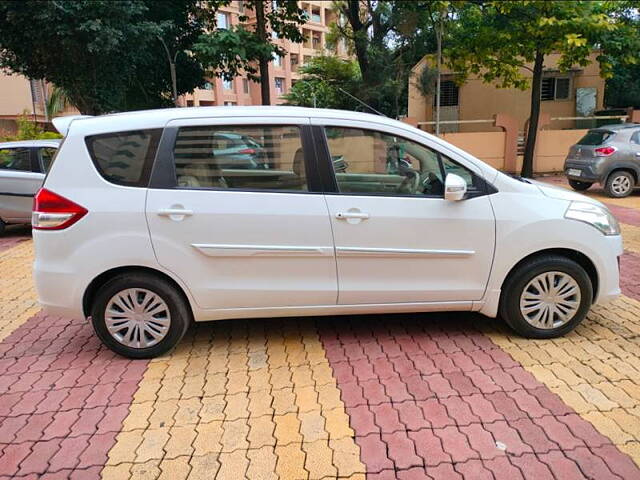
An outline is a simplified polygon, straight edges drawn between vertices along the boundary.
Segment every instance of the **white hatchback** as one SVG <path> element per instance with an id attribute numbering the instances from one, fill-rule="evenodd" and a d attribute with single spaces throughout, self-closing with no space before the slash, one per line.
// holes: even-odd
<path id="1" fill-rule="evenodd" d="M 517 332 L 531 338 L 550 338 L 570 332 L 585 316 L 592 304 L 610 300 L 620 293 L 618 259 L 623 250 L 618 223 L 603 204 L 573 192 L 507 176 L 442 140 L 398 121 L 362 113 L 289 107 L 207 107 L 136 112 L 86 118 L 62 117 L 53 122 L 66 137 L 34 204 L 35 276 L 40 302 L 50 313 L 90 318 L 99 338 L 114 351 L 131 358 L 154 357 L 176 346 L 191 322 L 235 318 L 400 312 L 477 311 L 493 318 L 499 314 Z"/>

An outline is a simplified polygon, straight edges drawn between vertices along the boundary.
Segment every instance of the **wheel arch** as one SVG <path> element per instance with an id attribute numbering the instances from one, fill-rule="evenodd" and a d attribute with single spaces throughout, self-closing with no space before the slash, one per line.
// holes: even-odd
<path id="1" fill-rule="evenodd" d="M 635 165 L 631 163 L 619 163 L 610 167 L 607 171 L 604 177 L 603 185 L 606 185 L 611 175 L 616 172 L 623 171 L 630 173 L 633 176 L 636 186 L 639 182 L 640 176 L 640 172 L 639 168 Z"/>
<path id="2" fill-rule="evenodd" d="M 112 279 L 123 274 L 130 273 L 144 273 L 156 276 L 165 280 L 175 287 L 185 301 L 187 306 L 191 312 L 193 319 L 193 309 L 187 293 L 181 285 L 169 275 L 159 270 L 153 268 L 142 266 L 121 266 L 105 271 L 93 279 L 85 290 L 82 301 L 82 306 L 85 317 L 89 317 L 95 296 L 100 287 L 104 285 Z"/>
<path id="3" fill-rule="evenodd" d="M 591 282 L 593 289 L 593 300 L 597 299 L 598 293 L 599 281 L 596 267 L 590 258 L 583 253 L 576 250 L 565 248 L 550 248 L 548 249 L 540 250 L 532 253 L 526 256 L 516 263 L 509 271 L 502 281 L 501 288 L 500 302 L 502 302 L 502 297 L 504 294 L 504 286 L 514 273 L 525 263 L 537 257 L 553 254 L 568 258 L 579 264 L 586 272 Z"/>

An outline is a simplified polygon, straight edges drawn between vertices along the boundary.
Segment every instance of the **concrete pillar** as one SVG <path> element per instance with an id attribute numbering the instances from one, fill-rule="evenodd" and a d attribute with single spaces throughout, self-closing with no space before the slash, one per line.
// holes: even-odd
<path id="1" fill-rule="evenodd" d="M 504 155 L 504 163 L 502 169 L 508 172 L 515 172 L 517 167 L 518 128 L 518 123 L 516 119 L 504 113 L 499 113 L 494 116 L 494 126 L 500 128 L 505 132 Z"/>

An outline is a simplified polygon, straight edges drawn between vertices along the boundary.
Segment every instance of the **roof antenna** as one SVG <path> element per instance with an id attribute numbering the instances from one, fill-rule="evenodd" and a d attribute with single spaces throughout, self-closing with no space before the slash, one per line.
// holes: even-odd
<path id="1" fill-rule="evenodd" d="M 367 104 L 363 101 L 348 92 L 340 87 L 335 86 L 337 89 L 343 93 L 347 95 L 365 107 L 369 109 L 379 115 L 384 117 L 389 118 L 389 117 Z"/>

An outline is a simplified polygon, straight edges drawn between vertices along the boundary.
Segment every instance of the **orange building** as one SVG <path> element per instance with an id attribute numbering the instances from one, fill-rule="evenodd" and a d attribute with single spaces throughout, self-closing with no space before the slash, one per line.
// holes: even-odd
<path id="1" fill-rule="evenodd" d="M 441 83 L 440 120 L 449 122 L 458 121 L 476 121 L 492 119 L 495 114 L 504 113 L 517 120 L 519 129 L 523 131 L 530 112 L 530 90 L 521 90 L 514 88 L 499 88 L 493 84 L 484 83 L 480 77 L 471 75 L 462 85 L 456 84 L 456 73 L 444 68 Z M 577 66 L 566 72 L 561 72 L 558 67 L 559 54 L 553 54 L 546 57 L 541 96 L 541 113 L 554 118 L 579 117 L 589 116 L 603 108 L 605 81 L 600 75 L 600 68 L 596 58 L 598 53 L 591 53 L 589 66 L 581 67 Z M 416 80 L 427 65 L 434 65 L 433 56 L 426 56 L 413 68 L 409 84 L 408 116 L 419 122 L 431 122 L 435 120 L 435 102 L 434 95 L 424 96 L 416 85 Z M 441 132 L 487 131 L 493 129 L 485 123 L 449 123 L 441 126 Z M 554 128 L 575 128 L 575 120 L 559 121 L 553 123 Z M 523 69 L 525 75 L 531 77 L 530 71 Z M 427 126 L 426 130 L 433 130 L 432 126 Z"/>
<path id="2" fill-rule="evenodd" d="M 274 37 L 273 41 L 287 52 L 286 56 L 274 58 L 269 67 L 269 76 L 271 92 L 271 104 L 284 103 L 280 96 L 287 93 L 300 76 L 298 69 L 312 57 L 324 53 L 337 55 L 344 58 L 348 57 L 346 45 L 342 43 L 338 45 L 335 51 L 329 51 L 326 47 L 326 36 L 329 31 L 329 26 L 336 21 L 336 14 L 332 8 L 332 1 L 301 1 L 298 6 L 307 12 L 308 22 L 301 27 L 305 39 L 304 43 L 294 43 L 288 40 Z M 185 106 L 240 105 L 261 105 L 260 83 L 250 81 L 244 76 L 239 76 L 230 81 L 226 81 L 220 78 L 211 78 L 204 89 L 197 89 L 191 94 L 184 95 L 181 101 Z M 235 0 L 229 5 L 220 9 L 217 14 L 217 28 L 227 28 L 239 24 L 239 17 L 244 14 L 249 18 L 247 24 L 253 24 L 255 16 L 254 11 L 244 8 L 242 0 Z"/>

